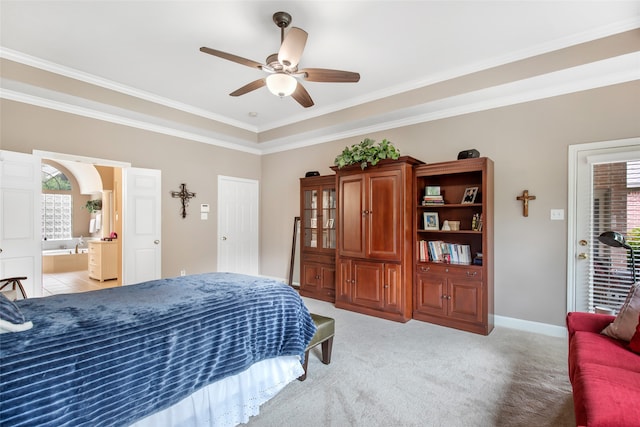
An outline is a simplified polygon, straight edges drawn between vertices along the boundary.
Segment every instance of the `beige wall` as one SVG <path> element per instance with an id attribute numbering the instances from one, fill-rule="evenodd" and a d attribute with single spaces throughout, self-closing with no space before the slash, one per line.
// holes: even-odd
<path id="1" fill-rule="evenodd" d="M 410 155 L 427 162 L 454 160 L 461 149 L 475 148 L 495 161 L 495 257 L 495 305 L 497 315 L 563 326 L 566 307 L 566 221 L 549 221 L 549 210 L 553 208 L 567 209 L 567 146 L 573 144 L 640 136 L 640 123 L 637 119 L 640 81 L 390 130 L 262 157 L 5 100 L 1 104 L 2 130 L 0 144 L 1 149 L 30 153 L 35 149 L 129 162 L 135 167 L 160 169 L 162 173 L 163 255 L 163 277 L 176 276 L 183 267 L 191 274 L 216 269 L 216 246 L 217 178 L 219 174 L 261 180 L 261 274 L 283 278 L 288 274 L 293 217 L 299 214 L 299 179 L 306 171 L 315 170 L 328 175 L 334 158 L 344 147 L 358 142 L 365 136 L 393 141 L 404 155 Z M 168 194 L 183 182 L 198 195 L 191 203 L 186 220 L 179 217 L 180 203 Z M 529 218 L 522 217 L 522 205 L 514 199 L 526 188 L 538 198 L 531 203 Z M 200 221 L 198 213 L 200 203 L 210 203 L 212 211 L 209 221 Z"/>
<path id="2" fill-rule="evenodd" d="M 1 120 L 0 149 L 29 153 L 34 150 L 51 151 L 125 162 L 130 162 L 133 167 L 158 169 L 162 171 L 162 277 L 178 276 L 183 267 L 188 274 L 215 271 L 217 258 L 217 225 L 216 221 L 217 201 L 217 174 L 252 179 L 261 179 L 261 160 L 259 156 L 109 123 L 15 102 L 3 100 L 1 106 Z M 170 191 L 179 189 L 180 183 L 186 183 L 188 190 L 196 193 L 196 198 L 192 199 L 185 220 L 180 215 L 180 201 L 170 197 Z M 211 205 L 211 213 L 207 221 L 200 220 L 199 206 L 203 202 Z"/>
<path id="3" fill-rule="evenodd" d="M 286 278 L 287 259 L 290 255 L 292 219 L 299 214 L 298 179 L 308 170 L 319 170 L 321 174 L 331 173 L 330 167 L 335 157 L 344 147 L 358 142 L 365 136 L 378 140 L 389 139 L 405 154 L 429 163 L 456 159 L 458 151 L 474 148 L 495 161 L 495 307 L 497 315 L 563 326 L 566 310 L 566 283 L 567 221 L 550 221 L 550 209 L 567 209 L 567 155 L 568 145 L 640 136 L 639 106 L 640 82 L 625 84 L 568 95 L 385 131 L 307 148 L 263 156 L 262 165 L 262 274 Z M 522 203 L 515 199 L 525 188 L 538 198 L 530 203 L 529 217 L 522 217 Z M 291 194 L 283 199 L 282 193 Z"/>

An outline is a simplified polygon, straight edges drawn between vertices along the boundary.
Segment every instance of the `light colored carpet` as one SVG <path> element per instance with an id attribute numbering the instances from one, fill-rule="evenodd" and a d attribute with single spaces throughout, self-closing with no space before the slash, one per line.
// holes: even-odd
<path id="1" fill-rule="evenodd" d="M 274 426 L 447 426 L 549 426 L 558 427 L 575 425 L 571 389 L 567 374 L 567 343 L 565 339 L 502 328 L 497 328 L 487 337 L 412 320 L 405 324 L 388 321 L 335 308 L 332 304 L 305 298 L 305 302 L 311 312 L 335 318 L 336 328 L 331 365 L 323 365 L 320 361 L 320 345 L 310 353 L 307 381 L 295 381 L 262 407 L 258 416 L 252 418 L 247 425 L 251 427 Z"/>

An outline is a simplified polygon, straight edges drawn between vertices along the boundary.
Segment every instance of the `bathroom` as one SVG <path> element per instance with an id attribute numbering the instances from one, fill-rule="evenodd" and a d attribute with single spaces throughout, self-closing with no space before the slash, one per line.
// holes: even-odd
<path id="1" fill-rule="evenodd" d="M 99 166 L 73 161 L 42 159 L 42 251 L 43 295 L 91 290 L 120 285 L 121 257 L 121 248 L 117 236 L 121 230 L 119 206 L 122 202 L 118 199 L 120 192 L 121 172 L 119 168 Z M 100 262 L 108 264 L 100 267 L 113 271 L 105 281 L 89 272 L 97 256 L 88 249 L 101 248 L 103 243 L 114 247 L 110 258 L 102 258 Z"/>

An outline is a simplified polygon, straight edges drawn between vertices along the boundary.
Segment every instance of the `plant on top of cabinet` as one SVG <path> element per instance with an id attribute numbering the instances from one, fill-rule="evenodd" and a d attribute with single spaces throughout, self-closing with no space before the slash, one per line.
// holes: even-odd
<path id="1" fill-rule="evenodd" d="M 374 139 L 366 138 L 358 144 L 355 144 L 350 147 L 346 147 L 334 160 L 334 165 L 340 168 L 354 164 L 359 164 L 363 170 L 370 164 L 374 167 L 380 160 L 389 159 L 397 160 L 400 156 L 400 151 L 394 146 L 392 142 L 385 139 L 380 143 L 377 146 Z"/>

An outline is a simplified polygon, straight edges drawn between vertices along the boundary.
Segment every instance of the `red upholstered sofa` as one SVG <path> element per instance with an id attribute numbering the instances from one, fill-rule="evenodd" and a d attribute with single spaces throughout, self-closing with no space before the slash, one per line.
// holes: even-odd
<path id="1" fill-rule="evenodd" d="M 615 339 L 599 333 L 616 318 L 610 315 L 576 312 L 572 312 L 567 315 L 567 321 L 569 344 L 569 376 L 573 389 L 574 407 L 577 425 L 599 427 L 640 426 L 640 356 L 631 350 L 628 342 Z"/>

